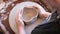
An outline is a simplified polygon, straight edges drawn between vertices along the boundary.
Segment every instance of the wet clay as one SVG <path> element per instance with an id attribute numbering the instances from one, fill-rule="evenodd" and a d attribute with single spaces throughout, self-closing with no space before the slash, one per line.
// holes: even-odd
<path id="1" fill-rule="evenodd" d="M 26 22 L 27 21 L 31 19 L 37 15 L 37 10 L 36 10 L 33 8 L 27 8 L 25 7 L 23 11 L 23 18 Z"/>

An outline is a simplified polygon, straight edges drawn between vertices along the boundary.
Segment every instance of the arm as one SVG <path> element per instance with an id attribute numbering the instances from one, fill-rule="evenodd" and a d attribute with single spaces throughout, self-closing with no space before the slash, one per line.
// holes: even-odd
<path id="1" fill-rule="evenodd" d="M 18 33 L 21 34 L 26 34 L 25 31 L 24 27 L 24 23 L 21 18 L 20 20 L 18 17 L 19 14 L 17 14 L 15 18 L 18 28 Z"/>
<path id="2" fill-rule="evenodd" d="M 19 30 L 19 34 L 26 34 L 25 31 L 24 27 L 20 27 L 18 28 Z"/>

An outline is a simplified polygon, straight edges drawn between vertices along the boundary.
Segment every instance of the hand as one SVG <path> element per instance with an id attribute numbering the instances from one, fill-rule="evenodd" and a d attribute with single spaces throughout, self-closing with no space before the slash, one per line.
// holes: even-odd
<path id="1" fill-rule="evenodd" d="M 43 13 L 39 13 L 39 17 L 46 18 L 53 13 L 45 12 L 41 11 L 44 13 L 42 14 Z"/>
<path id="2" fill-rule="evenodd" d="M 16 22 L 18 27 L 18 33 L 21 34 L 26 34 L 25 31 L 24 27 L 24 23 L 22 19 L 21 18 L 21 12 L 19 11 L 16 16 L 15 19 Z"/>
<path id="3" fill-rule="evenodd" d="M 19 13 L 21 11 L 19 11 L 16 16 L 15 19 L 16 22 L 18 27 L 24 27 L 24 23 L 22 19 L 21 18 L 21 12 L 19 16 Z"/>

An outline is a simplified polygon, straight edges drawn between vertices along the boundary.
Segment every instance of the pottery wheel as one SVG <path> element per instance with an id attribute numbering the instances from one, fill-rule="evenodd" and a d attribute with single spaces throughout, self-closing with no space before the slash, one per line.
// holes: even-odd
<path id="1" fill-rule="evenodd" d="M 15 16 L 18 12 L 19 9 L 21 9 L 26 6 L 35 6 L 39 8 L 41 12 L 42 11 L 45 11 L 43 7 L 38 4 L 34 2 L 24 2 L 17 4 L 11 11 L 9 17 L 9 24 L 12 30 L 17 34 L 18 34 L 17 24 L 16 24 L 15 20 Z M 41 23 L 42 19 L 38 18 L 36 22 L 35 20 L 35 23 L 28 26 L 26 26 L 26 34 L 31 34 L 31 32 L 35 27 Z"/>

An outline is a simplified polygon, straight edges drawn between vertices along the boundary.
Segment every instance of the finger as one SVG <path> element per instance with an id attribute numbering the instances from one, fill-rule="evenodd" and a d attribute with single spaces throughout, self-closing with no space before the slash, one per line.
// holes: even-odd
<path id="1" fill-rule="evenodd" d="M 22 16 L 22 11 L 23 13 L 22 9 L 19 9 L 20 16 L 21 14 Z"/>
<path id="2" fill-rule="evenodd" d="M 18 24 L 19 20 L 18 21 L 19 18 L 18 17 L 19 13 L 17 13 L 15 17 L 15 20 Z"/>
<path id="3" fill-rule="evenodd" d="M 21 25 L 19 19 L 18 21 L 19 17 L 18 19 L 18 13 L 15 18 L 16 23 L 19 27 Z"/>

